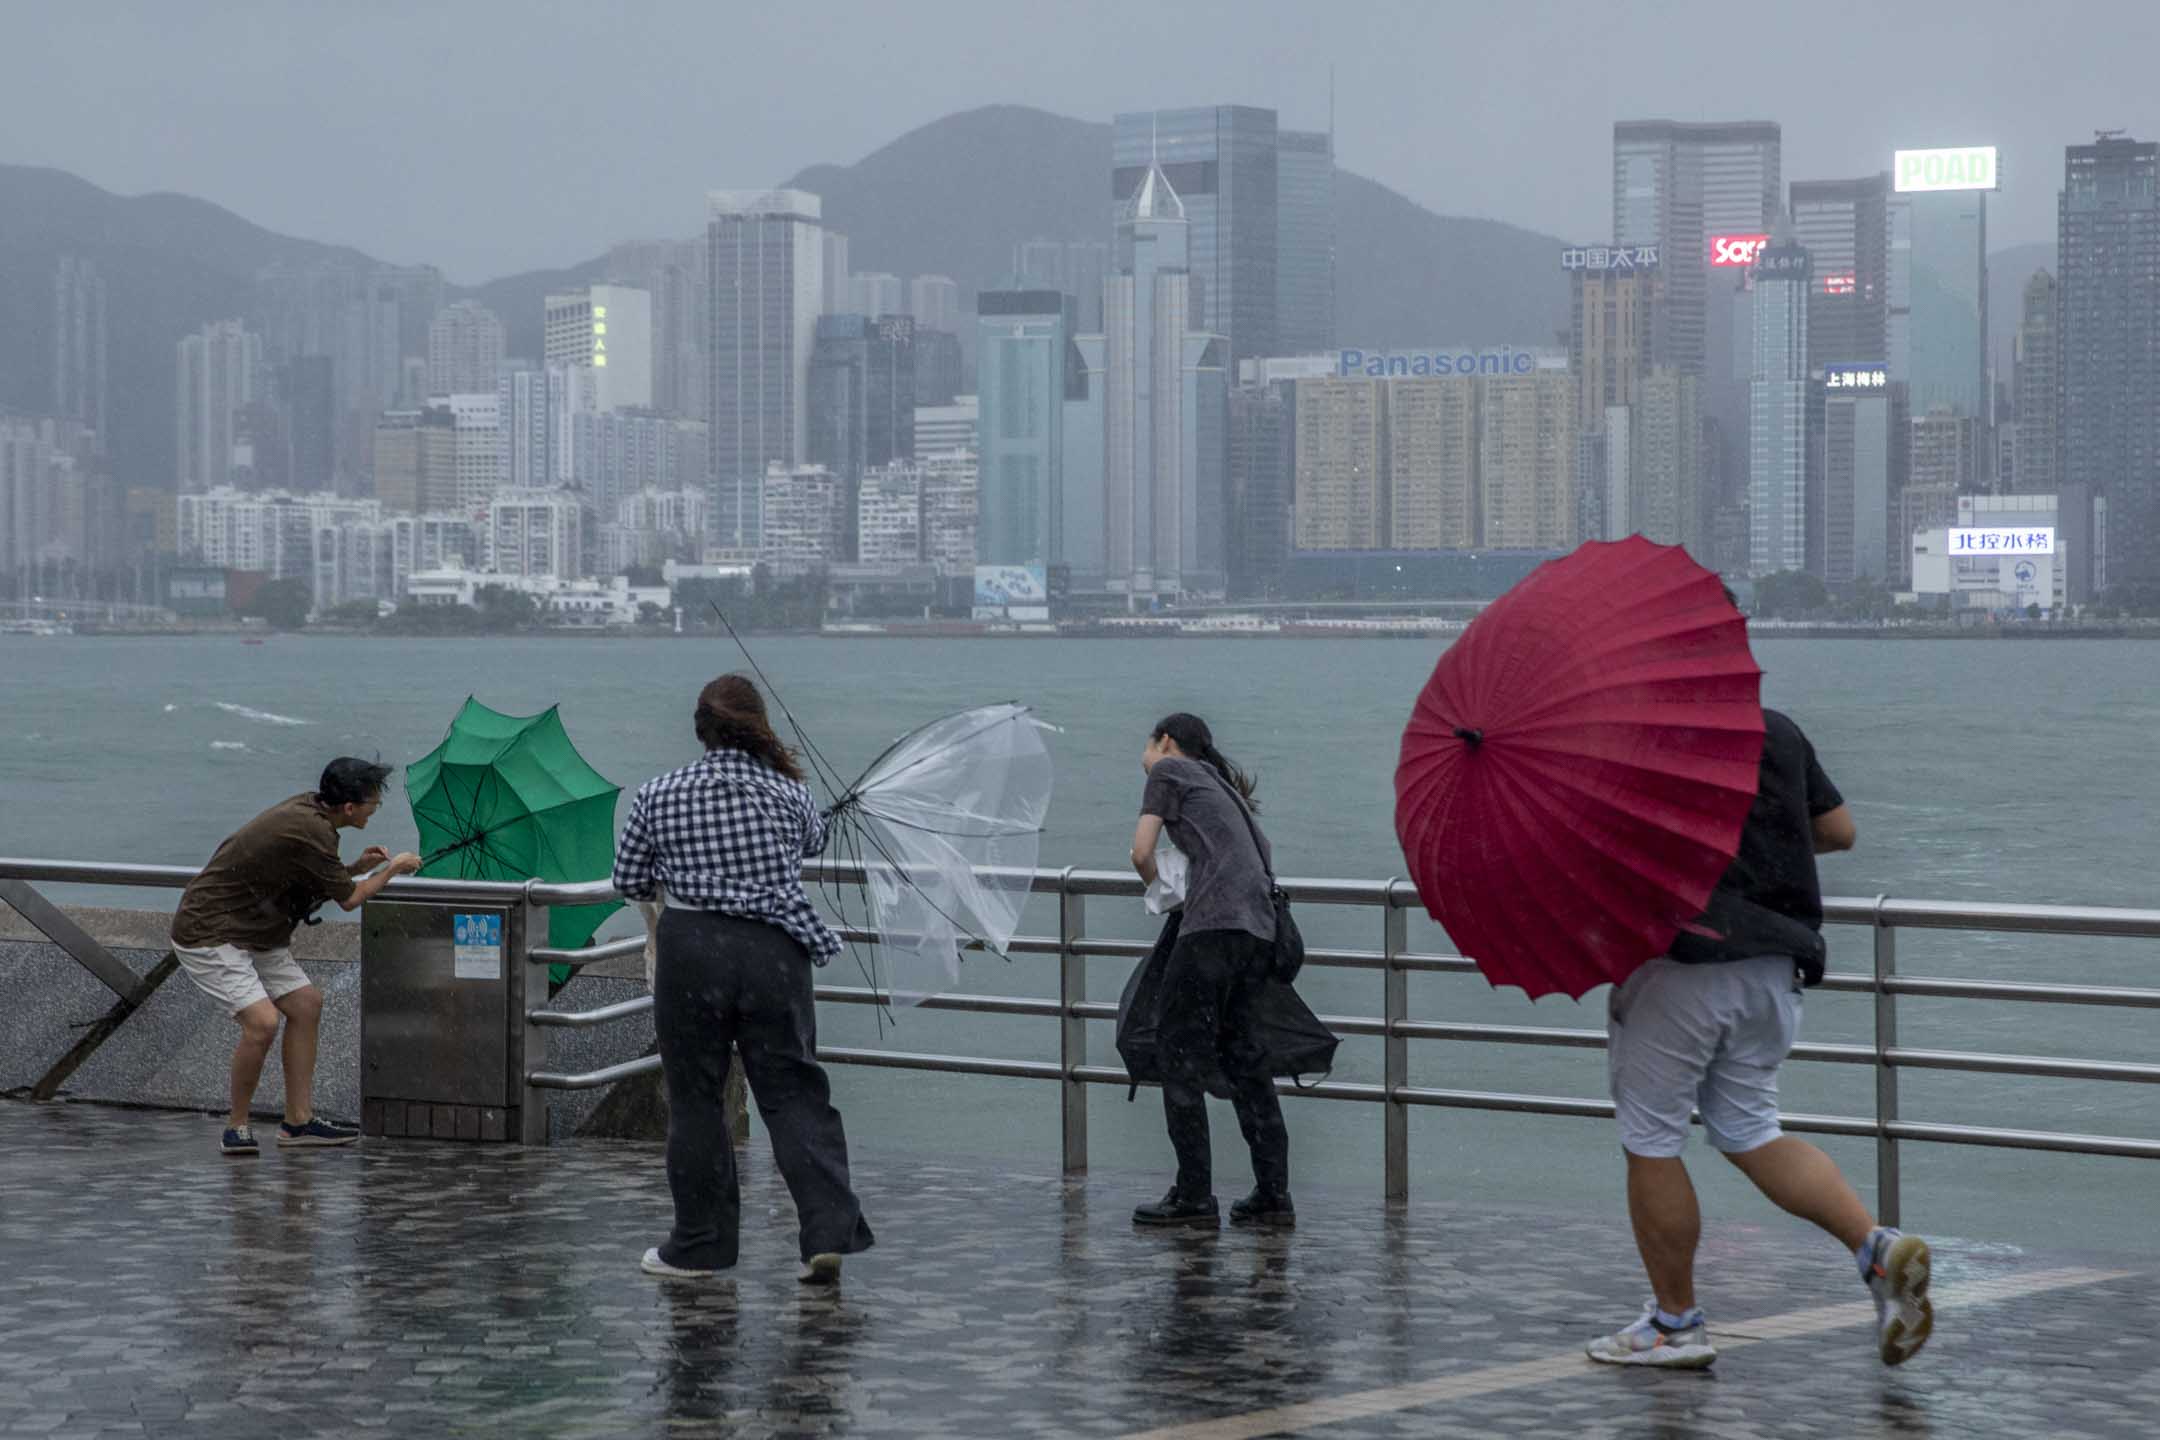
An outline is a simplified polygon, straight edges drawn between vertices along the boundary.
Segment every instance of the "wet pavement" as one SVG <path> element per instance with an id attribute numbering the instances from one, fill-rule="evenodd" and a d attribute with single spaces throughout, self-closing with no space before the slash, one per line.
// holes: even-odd
<path id="1" fill-rule="evenodd" d="M 2160 1283 L 2144 1263 L 1937 1241 L 1938 1334 L 1925 1353 L 1897 1372 L 1875 1361 L 1866 1301 L 1846 1256 L 1773 1211 L 1709 1225 L 1702 1292 L 1723 1357 L 1707 1374 L 1616 1372 L 1582 1360 L 1581 1340 L 1632 1317 L 1643 1291 L 1624 1220 L 1457 1212 L 1437 1198 L 1388 1209 L 1361 1186 L 1303 1186 L 1296 1232 L 1134 1233 L 1129 1207 L 1160 1192 L 1159 1178 L 1106 1174 L 1075 1184 L 1036 1170 L 993 1172 L 880 1149 L 857 1150 L 856 1176 L 879 1248 L 851 1260 L 837 1295 L 795 1285 L 793 1211 L 758 1134 L 746 1154 L 743 1261 L 730 1281 L 658 1283 L 635 1269 L 670 1214 L 657 1147 L 585 1141 L 536 1151 L 441 1142 L 370 1142 L 358 1151 L 276 1152 L 245 1162 L 216 1154 L 219 1122 L 200 1115 L 0 1102 L 0 1436 L 1128 1436 L 1205 1440 L 1268 1436 L 2152 1436 L 2160 1413 Z"/>

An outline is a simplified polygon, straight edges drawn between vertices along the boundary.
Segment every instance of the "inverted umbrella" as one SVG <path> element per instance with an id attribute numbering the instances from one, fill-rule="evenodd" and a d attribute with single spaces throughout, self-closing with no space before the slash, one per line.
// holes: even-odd
<path id="1" fill-rule="evenodd" d="M 620 787 L 604 779 L 575 749 L 554 706 L 539 715 L 520 717 L 497 712 L 469 696 L 437 749 L 407 768 L 407 791 L 419 833 L 423 876 L 564 883 L 608 878 L 614 857 L 614 816 Z M 582 948 L 620 901 L 600 905 L 550 908 L 548 944 L 556 948 Z M 550 967 L 557 984 L 568 976 L 567 967 Z"/>
<path id="2" fill-rule="evenodd" d="M 1636 538 L 1590 543 L 1538 569 L 1481 613 L 1438 661 L 1404 732 L 1395 780 L 1397 834 L 1425 907 L 1495 986 L 1518 985 L 1533 999 L 1556 990 L 1578 999 L 1598 984 L 1620 981 L 1696 921 L 1733 857 L 1755 795 L 1764 731 L 1757 668 L 1743 622 L 1717 578 L 1678 549 Z"/>

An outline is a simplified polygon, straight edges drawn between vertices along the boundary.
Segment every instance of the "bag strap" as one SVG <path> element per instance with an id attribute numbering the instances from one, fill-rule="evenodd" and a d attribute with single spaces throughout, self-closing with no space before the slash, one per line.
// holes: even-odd
<path id="1" fill-rule="evenodd" d="M 1200 763 L 1234 804 L 1246 823 L 1258 857 L 1272 889 L 1277 889 L 1268 850 L 1262 843 L 1256 822 L 1243 796 L 1219 774 L 1213 765 L 1201 759 Z"/>

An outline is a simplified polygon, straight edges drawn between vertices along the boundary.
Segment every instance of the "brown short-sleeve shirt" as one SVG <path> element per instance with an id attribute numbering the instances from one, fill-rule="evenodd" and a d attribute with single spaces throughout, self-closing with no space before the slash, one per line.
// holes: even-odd
<path id="1" fill-rule="evenodd" d="M 252 950 L 274 950 L 288 945 L 298 924 L 323 903 L 349 899 L 357 884 L 339 854 L 337 831 L 329 811 L 311 793 L 292 797 L 262 813 L 224 841 L 194 881 L 186 889 L 170 930 L 174 944 L 193 948 L 229 944 Z"/>

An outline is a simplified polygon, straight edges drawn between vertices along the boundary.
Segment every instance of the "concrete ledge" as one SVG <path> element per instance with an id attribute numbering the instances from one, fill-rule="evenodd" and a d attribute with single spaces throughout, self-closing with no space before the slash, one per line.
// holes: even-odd
<path id="1" fill-rule="evenodd" d="M 146 950 L 161 953 L 169 947 L 172 909 L 62 906 L 63 910 L 97 941 L 111 949 Z M 295 933 L 293 947 L 297 959 L 358 962 L 360 947 L 360 926 L 350 920 L 326 920 L 321 925 L 303 926 Z M 13 909 L 0 902 L 0 942 L 47 943 L 45 937 Z M 179 892 L 173 892 L 175 908 Z"/>

